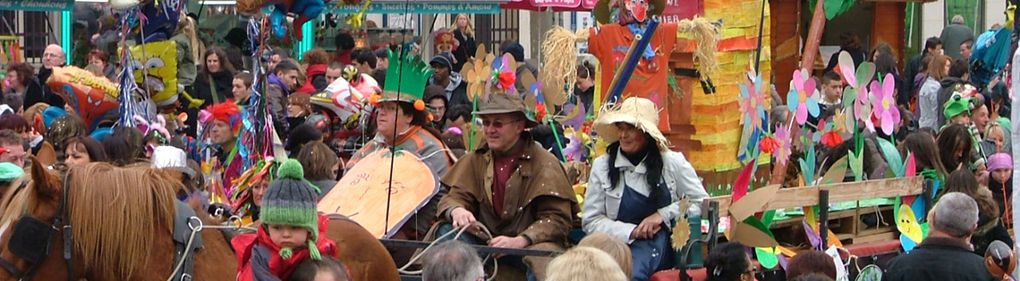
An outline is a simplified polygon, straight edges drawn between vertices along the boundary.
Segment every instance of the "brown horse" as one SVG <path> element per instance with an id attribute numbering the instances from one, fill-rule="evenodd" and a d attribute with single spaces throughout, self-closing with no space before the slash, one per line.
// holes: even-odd
<path id="1" fill-rule="evenodd" d="M 52 171 L 38 164 L 32 166 L 29 178 L 22 179 L 26 184 L 15 183 L 6 193 L 0 204 L 0 263 L 8 263 L 14 268 L 0 268 L 0 280 L 22 280 L 21 274 L 34 265 L 8 247 L 14 230 L 23 219 L 30 217 L 55 227 L 46 247 L 39 247 L 39 252 L 49 252 L 35 266 L 34 275 L 23 280 L 69 280 L 67 265 L 63 258 L 63 230 L 55 222 L 63 205 L 66 216 L 65 224 L 71 225 L 73 278 L 92 280 L 167 280 L 174 266 L 174 244 L 171 238 L 175 193 L 183 187 L 170 172 L 140 167 L 120 168 L 102 163 L 73 168 L 65 174 L 66 183 Z M 328 236 L 337 242 L 341 261 L 348 266 L 355 280 L 399 280 L 393 260 L 379 242 L 361 227 L 349 220 L 331 220 Z M 205 246 L 195 253 L 194 280 L 235 280 L 237 264 L 230 246 L 219 231 L 207 230 L 200 232 Z M 206 224 L 216 224 L 209 216 L 200 215 Z"/>

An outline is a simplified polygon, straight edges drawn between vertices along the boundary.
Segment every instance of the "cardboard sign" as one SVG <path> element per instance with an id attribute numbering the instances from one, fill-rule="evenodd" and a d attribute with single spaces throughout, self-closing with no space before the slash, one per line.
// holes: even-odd
<path id="1" fill-rule="evenodd" d="M 426 204 L 431 197 L 437 193 L 438 186 L 430 169 L 413 154 L 408 152 L 390 153 L 389 149 L 381 149 L 360 160 L 318 203 L 318 210 L 328 214 L 335 213 L 347 216 L 361 225 L 378 238 L 387 238 L 395 234 L 400 226 L 414 215 L 417 210 Z M 391 179 L 390 171 L 391 161 L 394 172 Z M 389 216 L 387 220 L 387 205 Z"/>

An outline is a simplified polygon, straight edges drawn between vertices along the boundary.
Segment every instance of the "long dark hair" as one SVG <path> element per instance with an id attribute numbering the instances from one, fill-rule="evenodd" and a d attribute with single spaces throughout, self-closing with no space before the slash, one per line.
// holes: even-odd
<path id="1" fill-rule="evenodd" d="M 947 127 L 940 132 L 937 140 L 940 151 L 939 154 L 943 163 L 947 169 L 955 171 L 960 164 L 964 164 L 971 159 L 971 155 L 973 146 L 973 140 L 970 135 L 969 131 L 964 125 L 954 124 Z M 958 149 L 963 149 L 961 156 L 957 157 L 954 152 Z"/>
<path id="2" fill-rule="evenodd" d="M 649 198 L 657 198 L 662 195 L 661 190 L 657 187 L 662 177 L 663 163 L 661 152 L 658 151 L 658 147 L 654 139 L 649 134 L 644 133 L 646 142 L 643 149 L 646 155 L 643 161 L 647 169 L 646 181 L 650 189 Z M 608 146 L 607 151 L 608 157 L 609 175 L 611 184 L 614 188 L 620 180 L 620 170 L 614 164 L 617 158 L 620 144 L 618 140 Z"/>
<path id="3" fill-rule="evenodd" d="M 66 141 L 64 145 L 65 149 L 69 147 L 74 146 L 77 150 L 86 152 L 92 162 L 105 162 L 109 161 L 108 157 L 103 145 L 99 142 L 92 138 L 87 136 L 77 136 Z"/>
<path id="4" fill-rule="evenodd" d="M 934 169 L 943 180 L 947 177 L 948 173 L 942 161 L 939 147 L 934 143 L 932 134 L 922 131 L 918 131 L 908 135 L 901 145 L 900 150 L 901 156 L 906 157 L 908 151 L 915 157 L 918 172 L 927 169 Z"/>
<path id="5" fill-rule="evenodd" d="M 199 73 L 200 78 L 205 79 L 210 76 L 215 74 L 210 72 L 207 65 L 206 60 L 210 55 L 216 55 L 220 62 L 220 73 L 227 72 L 231 78 L 236 72 L 235 68 L 228 58 L 225 50 L 219 47 L 212 47 L 207 49 L 205 53 L 202 57 L 201 65 Z"/>
<path id="6" fill-rule="evenodd" d="M 991 192 L 980 186 L 976 177 L 969 169 L 959 169 L 950 174 L 943 194 L 951 192 L 960 192 L 969 196 L 975 200 L 979 208 L 980 214 L 989 218 L 996 218 L 1000 215 L 998 205 L 992 197 Z"/>

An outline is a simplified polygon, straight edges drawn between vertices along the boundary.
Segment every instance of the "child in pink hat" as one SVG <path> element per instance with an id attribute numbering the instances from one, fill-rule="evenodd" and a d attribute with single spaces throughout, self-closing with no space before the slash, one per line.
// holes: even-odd
<path id="1" fill-rule="evenodd" d="M 1012 196 L 1012 185 L 1013 163 L 1011 155 L 1004 153 L 998 153 L 991 155 L 988 159 L 988 170 L 990 174 L 988 181 L 988 189 L 992 192 L 995 202 L 999 204 L 999 209 L 1002 211 L 1003 221 L 1007 223 L 1012 223 L 1010 207 L 1011 207 L 1010 200 Z"/>

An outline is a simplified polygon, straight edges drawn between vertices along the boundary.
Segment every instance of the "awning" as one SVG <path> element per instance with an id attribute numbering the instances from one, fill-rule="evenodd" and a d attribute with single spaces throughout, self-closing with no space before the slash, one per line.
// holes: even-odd
<path id="1" fill-rule="evenodd" d="M 595 6 L 597 0 L 512 0 L 501 5 L 502 8 L 507 9 L 514 9 L 538 11 L 543 11 L 550 8 L 554 11 L 560 12 L 567 11 L 591 11 Z"/>
<path id="2" fill-rule="evenodd" d="M 461 13 L 470 14 L 497 14 L 500 10 L 500 1 L 484 0 L 460 1 L 425 1 L 417 0 L 413 1 L 409 0 L 375 0 L 370 3 L 367 13 L 376 14 L 457 14 Z M 340 14 L 350 14 L 359 12 L 363 5 L 345 5 L 340 7 L 335 11 Z"/>
<path id="3" fill-rule="evenodd" d="M 0 0 L 0 10 L 10 10 L 33 11 L 68 11 L 72 9 L 74 5 L 74 0 Z"/>

